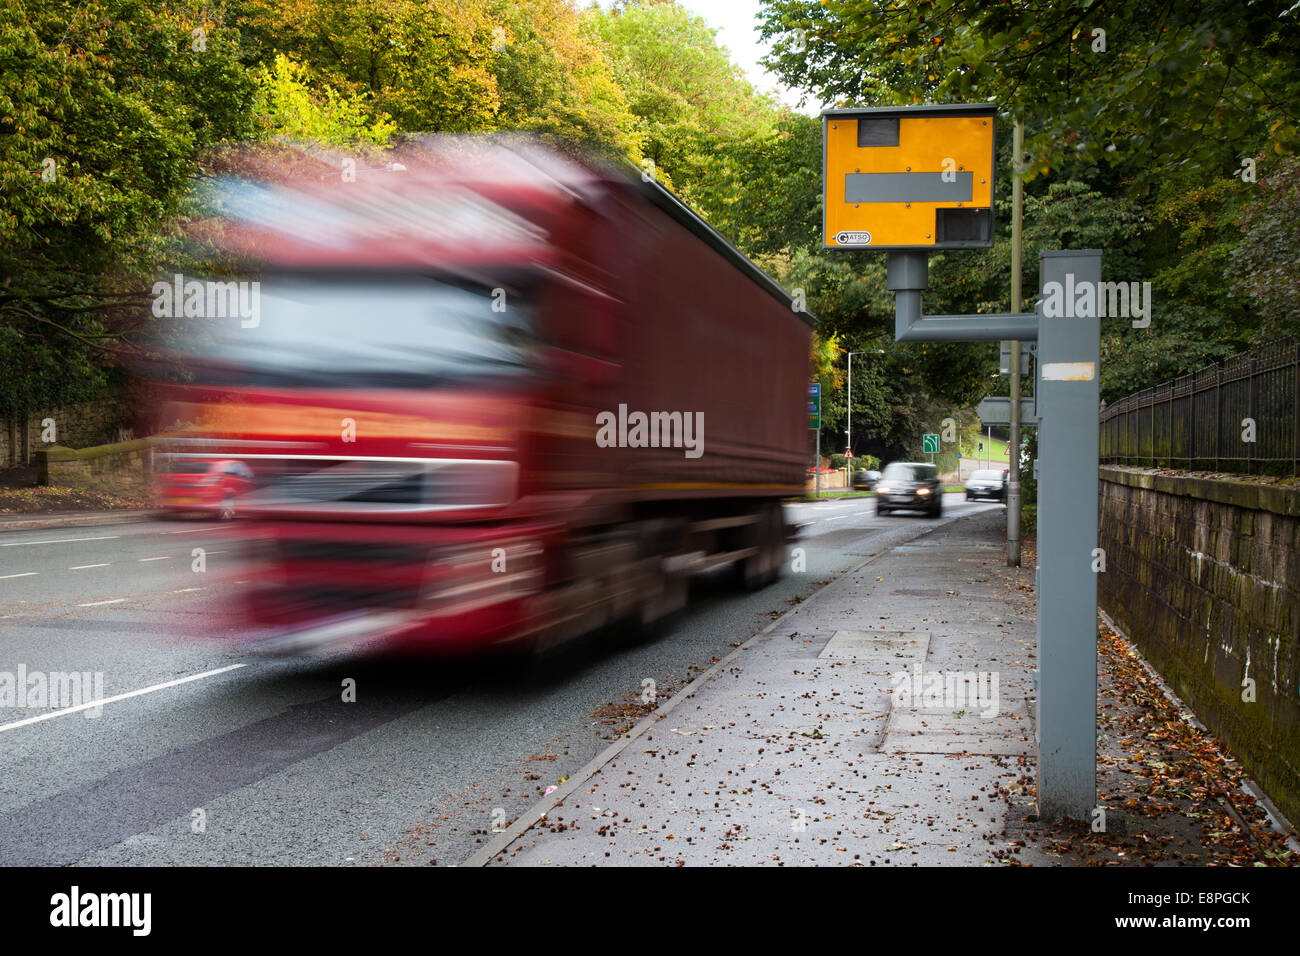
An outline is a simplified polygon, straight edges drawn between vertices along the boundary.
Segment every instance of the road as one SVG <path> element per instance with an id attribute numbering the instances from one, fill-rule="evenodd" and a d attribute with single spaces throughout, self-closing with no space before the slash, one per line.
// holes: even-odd
<path id="1" fill-rule="evenodd" d="M 920 516 L 877 517 L 869 498 L 787 505 L 787 519 L 804 527 L 797 543 L 807 567 L 754 594 L 726 590 L 715 577 L 696 581 L 690 611 L 648 642 L 585 648 L 555 661 L 541 677 L 522 667 L 320 659 L 270 659 L 241 655 L 215 626 L 232 584 L 221 584 L 222 564 L 232 552 L 228 528 L 217 523 L 165 521 L 0 533 L 0 675 L 64 672 L 102 672 L 102 708 L 70 712 L 47 706 L 0 706 L 0 864 L 160 865 L 249 864 L 345 865 L 458 863 L 470 857 L 494 827 L 511 821 L 550 785 L 583 765 L 643 711 L 637 709 L 648 679 L 661 697 L 762 628 L 799 599 L 862 559 L 938 523 Z M 1002 506 L 969 503 L 949 493 L 943 520 Z M 193 570 L 195 547 L 205 552 L 206 571 Z M 356 702 L 342 701 L 346 681 L 355 681 Z"/>

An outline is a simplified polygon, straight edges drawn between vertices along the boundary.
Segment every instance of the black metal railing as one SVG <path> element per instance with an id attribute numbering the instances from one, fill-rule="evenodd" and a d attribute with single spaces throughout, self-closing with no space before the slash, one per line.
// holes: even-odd
<path id="1" fill-rule="evenodd" d="M 1101 463 L 1253 474 L 1300 475 L 1300 342 L 1291 337 L 1241 353 L 1222 362 L 1123 398 L 1100 412 L 1100 457 Z"/>

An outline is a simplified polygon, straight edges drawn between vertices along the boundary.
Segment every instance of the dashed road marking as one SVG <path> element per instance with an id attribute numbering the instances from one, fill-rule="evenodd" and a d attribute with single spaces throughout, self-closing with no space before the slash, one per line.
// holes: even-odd
<path id="1" fill-rule="evenodd" d="M 122 598 L 79 604 L 76 606 L 81 607 L 92 607 L 120 603 L 124 602 L 128 599 Z"/>
<path id="2" fill-rule="evenodd" d="M 108 566 L 112 563 L 99 563 L 95 564 L 80 566 L 74 566 L 67 569 L 69 570 L 77 570 L 95 568 Z"/>
<path id="3" fill-rule="evenodd" d="M 25 572 L 23 573 L 18 573 L 0 576 L 0 580 L 13 578 L 17 578 L 31 576 L 36 576 L 40 572 Z"/>
<path id="4" fill-rule="evenodd" d="M 40 540 L 36 541 L 14 542 L 10 543 L 0 544 L 0 547 L 11 547 L 50 544 L 82 541 L 115 539 L 121 536 L 117 535 L 109 536 L 98 536 Z"/>

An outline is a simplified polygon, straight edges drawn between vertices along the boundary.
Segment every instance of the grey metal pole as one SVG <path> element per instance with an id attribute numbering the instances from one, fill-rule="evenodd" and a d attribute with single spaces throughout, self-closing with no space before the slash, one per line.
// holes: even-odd
<path id="1" fill-rule="evenodd" d="M 1021 389 L 1020 370 L 1021 342 L 1012 338 L 1010 345 L 1010 432 L 1008 486 L 1006 495 L 1007 513 L 1007 567 L 1019 567 L 1021 562 L 1020 549 L 1020 522 L 1021 500 L 1020 465 L 1020 405 Z M 1019 313 L 1022 308 L 1022 216 L 1023 188 L 1020 176 L 1023 139 L 1023 120 L 1016 119 L 1013 133 L 1013 194 L 1011 272 L 1011 313 Z"/>
<path id="2" fill-rule="evenodd" d="M 854 353 L 851 350 L 848 354 L 848 389 L 846 403 L 847 431 L 846 450 L 852 451 L 851 429 L 852 363 L 852 357 Z M 851 460 L 848 464 L 849 469 L 852 469 Z"/>
<path id="3" fill-rule="evenodd" d="M 1040 819 L 1089 819 L 1096 800 L 1097 629 L 1097 571 L 1092 570 L 1098 537 L 1099 357 L 1100 319 L 1095 315 L 1068 315 L 1057 317 L 1040 316 L 1037 410 L 1040 421 L 1039 454 L 1037 613 L 1038 629 L 1038 802 Z M 1040 286 L 1056 282 L 1071 290 L 1100 282 L 1102 256 L 1099 250 L 1048 251 L 1040 254 Z"/>
<path id="4" fill-rule="evenodd" d="M 815 459 L 815 497 L 820 499 L 820 428 L 821 423 L 820 418 L 820 409 L 819 407 L 818 424 L 816 432 Z M 819 397 L 819 405 L 820 407 L 820 395 Z"/>

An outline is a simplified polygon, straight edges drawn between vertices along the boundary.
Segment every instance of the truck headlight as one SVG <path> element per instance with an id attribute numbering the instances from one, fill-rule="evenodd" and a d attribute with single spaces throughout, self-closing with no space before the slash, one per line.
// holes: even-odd
<path id="1" fill-rule="evenodd" d="M 930 489 L 922 487 L 917 489 L 916 494 L 919 496 L 924 496 L 930 494 Z"/>

